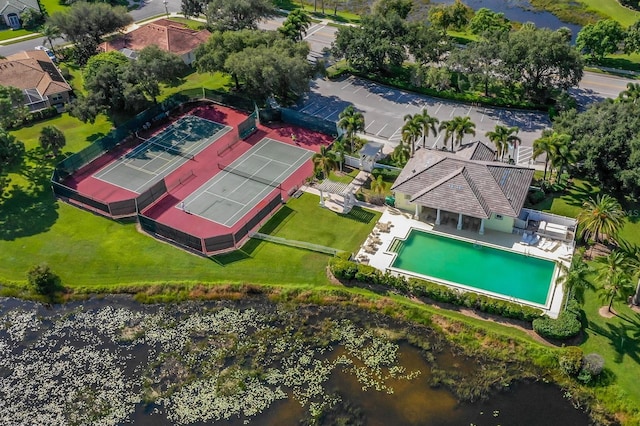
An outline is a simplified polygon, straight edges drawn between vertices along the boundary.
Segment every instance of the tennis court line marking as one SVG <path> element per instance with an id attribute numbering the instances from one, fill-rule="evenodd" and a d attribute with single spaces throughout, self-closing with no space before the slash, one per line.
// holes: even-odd
<path id="1" fill-rule="evenodd" d="M 155 181 L 158 176 L 163 177 L 176 170 L 191 159 L 176 155 L 166 150 L 162 151 L 169 153 L 173 158 L 167 159 L 155 154 L 148 148 L 152 146 L 167 146 L 156 142 L 157 144 L 150 143 L 154 138 L 158 140 L 169 139 L 174 135 L 178 136 L 177 132 L 181 130 L 177 127 L 183 123 L 193 120 L 187 120 L 186 117 L 196 118 L 196 122 L 200 119 L 216 124 L 219 128 L 217 132 L 196 142 L 189 143 L 195 147 L 185 153 L 195 156 L 233 129 L 232 127 L 210 120 L 199 117 L 189 115 L 181 118 L 166 128 L 159 134 L 147 140 L 111 164 L 93 175 L 98 179 L 110 184 L 133 192 L 140 193 L 140 190 Z M 119 167 L 123 166 L 137 170 L 153 176 L 147 180 L 135 189 L 122 186 L 102 177 Z M 165 164 L 152 171 L 137 167 L 132 165 L 133 159 L 124 157 L 138 155 L 143 152 L 154 156 L 153 160 L 149 161 L 149 165 L 157 158 L 165 160 Z M 180 138 L 178 142 L 182 141 L 188 137 L 188 135 Z M 172 143 L 171 148 L 176 148 Z"/>

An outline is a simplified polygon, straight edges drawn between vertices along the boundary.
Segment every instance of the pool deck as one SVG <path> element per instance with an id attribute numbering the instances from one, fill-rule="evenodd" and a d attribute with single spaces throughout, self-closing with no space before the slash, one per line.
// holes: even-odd
<path id="1" fill-rule="evenodd" d="M 389 268 L 395 258 L 395 254 L 388 250 L 394 238 L 405 239 L 412 228 L 440 234 L 451 237 L 475 241 L 482 244 L 542 258 L 569 266 L 573 252 L 572 247 L 566 243 L 558 244 L 554 250 L 543 250 L 539 247 L 522 244 L 522 235 L 512 234 L 486 229 L 484 235 L 480 235 L 476 232 L 467 230 L 457 230 L 455 226 L 447 225 L 436 226 L 432 223 L 414 220 L 410 214 L 393 208 L 386 208 L 374 230 L 361 247 L 356 256 L 356 260 L 370 265 L 380 270 L 385 271 Z M 561 310 L 563 298 L 563 289 L 561 285 L 556 285 L 557 277 L 556 271 L 550 303 L 543 309 L 547 315 L 553 318 L 557 317 Z"/>

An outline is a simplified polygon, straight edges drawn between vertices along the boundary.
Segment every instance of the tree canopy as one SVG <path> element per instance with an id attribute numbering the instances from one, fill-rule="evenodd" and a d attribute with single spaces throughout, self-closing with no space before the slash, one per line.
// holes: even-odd
<path id="1" fill-rule="evenodd" d="M 574 110 L 564 112 L 554 119 L 553 130 L 571 135 L 573 140 L 581 172 L 587 177 L 600 182 L 604 187 L 616 192 L 625 192 L 638 195 L 640 186 L 640 104 L 632 102 L 603 102 L 593 105 L 582 114 Z"/>
<path id="2" fill-rule="evenodd" d="M 14 121 L 22 119 L 28 113 L 28 109 L 23 105 L 25 97 L 21 89 L 10 86 L 0 86 L 0 127 L 9 128 Z"/>
<path id="3" fill-rule="evenodd" d="M 256 29 L 258 21 L 264 18 L 270 17 L 275 15 L 275 8 L 272 0 L 211 0 L 207 2 L 206 12 L 207 23 L 210 28 L 214 30 L 227 31 L 234 31 L 244 29 Z"/>
<path id="4" fill-rule="evenodd" d="M 95 54 L 103 35 L 123 29 L 134 21 L 125 8 L 120 6 L 113 7 L 106 3 L 93 3 L 79 2 L 73 4 L 70 8 L 63 11 L 54 13 L 48 18 L 48 23 L 58 28 L 66 40 L 74 44 L 75 58 L 80 65 L 84 65 L 91 56 Z"/>
<path id="5" fill-rule="evenodd" d="M 625 30 L 619 22 L 609 19 L 605 19 L 592 24 L 585 25 L 579 32 L 576 39 L 576 45 L 581 51 L 590 56 L 593 61 L 599 62 L 608 54 L 616 53 L 621 47 L 626 35 Z"/>

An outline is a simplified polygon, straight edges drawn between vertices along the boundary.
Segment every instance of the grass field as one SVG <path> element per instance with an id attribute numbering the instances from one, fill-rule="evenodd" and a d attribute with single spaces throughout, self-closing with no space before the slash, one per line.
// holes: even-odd
<path id="1" fill-rule="evenodd" d="M 40 3 L 42 7 L 46 10 L 46 12 L 50 15 L 54 13 L 62 11 L 68 8 L 69 7 L 63 4 L 58 0 L 40 0 Z"/>
<path id="2" fill-rule="evenodd" d="M 632 10 L 623 6 L 616 0 L 577 0 L 581 3 L 585 4 L 588 8 L 619 22 L 624 26 L 628 26 L 640 19 L 640 12 Z"/>
<path id="3" fill-rule="evenodd" d="M 34 32 L 32 31 L 27 30 L 23 29 L 13 30 L 7 29 L 9 30 L 4 30 L 0 31 L 0 42 L 18 37 L 26 36 L 27 35 L 34 34 Z"/>

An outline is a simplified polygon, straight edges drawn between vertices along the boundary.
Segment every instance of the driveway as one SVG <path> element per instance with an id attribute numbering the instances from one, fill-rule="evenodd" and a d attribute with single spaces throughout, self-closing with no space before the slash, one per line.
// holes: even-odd
<path id="1" fill-rule="evenodd" d="M 338 122 L 339 113 L 350 104 L 363 113 L 365 120 L 365 135 L 382 140 L 391 148 L 397 146 L 401 138 L 401 130 L 405 115 L 418 113 L 426 108 L 430 115 L 437 117 L 441 121 L 450 120 L 456 116 L 469 116 L 476 125 L 476 136 L 464 136 L 463 143 L 479 139 L 488 142 L 485 133 L 494 129 L 497 124 L 508 126 L 516 126 L 520 129 L 519 136 L 523 141 L 519 161 L 526 164 L 530 157 L 530 149 L 534 140 L 540 137 L 542 130 L 552 125 L 545 113 L 497 108 L 477 107 L 455 102 L 421 95 L 385 86 L 355 77 L 351 76 L 335 81 L 317 79 L 311 82 L 312 91 L 297 105 L 296 109 L 311 115 Z M 439 148 L 445 143 L 443 133 L 434 138 L 430 134 L 426 142 L 430 147 Z"/>

